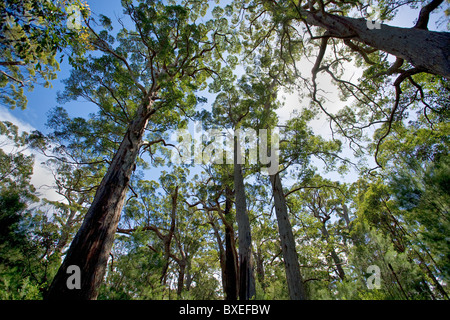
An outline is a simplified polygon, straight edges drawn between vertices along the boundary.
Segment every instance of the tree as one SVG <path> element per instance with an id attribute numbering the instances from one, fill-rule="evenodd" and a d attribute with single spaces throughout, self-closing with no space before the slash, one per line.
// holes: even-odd
<path id="1" fill-rule="evenodd" d="M 29 134 L 25 132 L 19 133 L 18 127 L 10 122 L 4 121 L 0 123 L 0 135 L 4 138 L 0 143 L 0 182 L 3 190 L 18 194 L 22 201 L 36 201 L 34 186 L 30 182 L 33 171 L 34 159 L 34 155 L 27 155 L 24 153 L 27 148 L 27 141 Z"/>
<path id="2" fill-rule="evenodd" d="M 106 114 L 116 111 L 125 119 L 125 134 L 97 190 L 93 201 L 77 234 L 72 242 L 65 259 L 54 279 L 47 298 L 52 299 L 70 298 L 87 299 L 95 299 L 104 275 L 107 261 L 119 220 L 135 162 L 141 148 L 146 146 L 143 138 L 150 119 L 156 114 L 175 105 L 186 112 L 197 103 L 193 92 L 201 87 L 211 70 L 206 64 L 213 51 L 220 46 L 206 36 L 211 32 L 217 37 L 224 20 L 216 25 L 212 21 L 205 24 L 194 22 L 205 4 L 197 4 L 191 7 L 179 5 L 165 5 L 159 1 L 140 1 L 137 6 L 128 1 L 123 3 L 125 12 L 134 24 L 135 30 L 129 31 L 124 26 L 117 36 L 119 44 L 115 49 L 112 44 L 112 38 L 105 29 L 99 33 L 94 32 L 89 20 L 86 24 L 91 33 L 91 41 L 95 48 L 104 54 L 98 58 L 88 56 L 83 64 L 77 64 L 67 87 L 68 96 L 73 98 L 87 96 Z M 81 290 L 68 290 L 66 286 L 66 270 L 69 265 L 78 265 L 82 271 Z M 102 22 L 106 29 L 111 29 L 110 20 L 102 16 Z"/>
<path id="3" fill-rule="evenodd" d="M 241 135 L 245 136 L 245 130 L 251 125 L 247 121 L 249 113 L 256 113 L 256 106 L 249 97 L 246 89 L 252 90 L 247 86 L 245 77 L 242 78 L 237 86 L 233 85 L 234 77 L 227 76 L 219 79 L 211 85 L 211 90 L 215 92 L 219 92 L 213 105 L 212 113 L 202 112 L 201 116 L 207 127 L 229 129 L 233 132 L 232 138 L 233 150 L 233 182 L 236 216 L 236 220 L 238 227 L 239 259 L 238 257 L 239 283 L 239 296 L 240 300 L 250 300 L 255 294 L 255 281 L 253 269 L 252 252 L 251 227 L 247 209 L 246 195 L 244 179 L 245 175 L 243 168 L 246 157 L 242 150 L 245 140 Z M 223 163 L 223 158 L 218 160 Z M 232 151 L 228 148 L 227 152 Z M 230 144 L 226 147 L 230 148 Z"/>
<path id="4" fill-rule="evenodd" d="M 0 143 L 0 297 L 6 299 L 242 299 L 448 299 L 449 263 L 448 223 L 449 183 L 448 136 L 449 85 L 441 71 L 446 68 L 442 52 L 448 33 L 426 31 L 429 14 L 437 11 L 443 1 L 435 0 L 423 6 L 415 27 L 410 30 L 368 23 L 365 11 L 375 6 L 370 1 L 348 2 L 237 1 L 209 10 L 208 1 L 123 0 L 124 16 L 118 20 L 119 30 L 113 29 L 111 19 L 101 15 L 96 21 L 84 14 L 83 28 L 78 35 L 65 35 L 64 27 L 50 24 L 40 39 L 35 21 L 18 25 L 43 47 L 47 35 L 57 49 L 70 44 L 72 70 L 64 92 L 58 94 L 58 104 L 82 98 L 96 108 L 87 118 L 73 117 L 59 105 L 50 111 L 47 124 L 50 133 L 22 133 L 10 122 L 0 122 L 0 133 L 7 138 Z M 60 201 L 39 200 L 31 181 L 34 159 L 26 149 L 31 148 L 49 158 L 45 163 L 55 181 Z M 298 93 L 303 106 L 282 122 L 279 110 L 284 93 Z M 17 16 L 46 12 L 51 4 L 8 1 Z M 382 16 L 368 19 L 392 19 L 396 6 L 422 6 L 422 1 L 382 1 L 377 4 Z M 198 142 L 174 140 L 172 135 L 193 128 L 188 120 L 201 120 L 203 132 Z M 426 37 L 436 50 L 419 57 L 410 44 L 410 36 L 415 34 L 419 43 Z M 74 265 L 80 268 L 81 289 L 72 291 L 66 282 Z M 316 132 L 315 120 L 325 117 L 329 120 L 331 136 Z M 403 33 L 403 48 L 393 48 L 391 40 L 380 41 L 381 31 L 394 38 Z M 348 168 L 355 169 L 355 183 L 341 182 Z M 377 167 L 373 169 L 366 156 L 373 156 Z M 196 152 L 194 164 L 184 155 Z M 206 88 L 214 99 L 207 105 Z M 328 83 L 338 91 L 329 95 Z M 181 164 L 168 156 L 178 154 Z M 195 168 L 201 153 L 203 163 Z M 9 67 L 24 67 L 10 62 Z M 11 50 L 23 50 L 13 44 Z M 349 153 L 342 153 L 348 143 Z"/>
<path id="5" fill-rule="evenodd" d="M 221 166 L 217 164 L 209 164 L 204 170 L 205 176 L 196 184 L 192 186 L 192 197 L 195 202 L 189 203 L 189 207 L 196 208 L 195 210 L 203 211 L 208 218 L 208 222 L 211 226 L 217 243 L 219 261 L 221 269 L 223 294 L 226 300 L 236 300 L 239 296 L 239 261 L 237 251 L 235 231 L 233 205 L 233 175 L 227 166 Z M 216 211 L 219 218 L 212 213 Z M 225 229 L 221 232 L 221 226 Z"/>
<path id="6" fill-rule="evenodd" d="M 291 1 L 236 1 L 229 10 L 233 22 L 240 24 L 248 55 L 254 54 L 261 47 L 265 47 L 270 54 L 266 57 L 282 61 L 278 68 L 281 76 L 279 80 L 284 84 L 298 88 L 311 98 L 311 106 L 320 110 L 329 121 L 333 136 L 337 133 L 346 139 L 353 150 L 360 155 L 366 152 L 365 137 L 368 128 L 377 128 L 381 123 L 383 131 L 377 137 L 377 147 L 390 134 L 393 124 L 404 119 L 409 104 L 407 99 L 403 98 L 405 90 L 413 90 L 417 93 L 411 96 L 412 100 L 422 103 L 422 109 L 427 112 L 430 97 L 425 89 L 428 81 L 446 82 L 445 77 L 449 77 L 449 61 L 444 52 L 450 38 L 449 33 L 428 31 L 427 26 L 430 13 L 436 10 L 443 1 L 436 0 L 423 7 L 414 28 L 399 28 L 381 25 L 381 29 L 368 28 L 369 22 L 363 18 L 352 18 L 351 15 L 364 16 L 367 9 L 372 4 L 367 2 L 334 2 L 308 1 L 304 3 Z M 332 105 L 326 106 L 327 96 L 322 93 L 328 80 L 341 92 L 341 99 L 349 101 L 347 105 L 336 112 L 331 112 Z M 380 20 L 391 20 L 395 15 L 396 9 L 404 4 L 400 2 L 379 2 L 377 6 L 381 14 Z M 349 65 L 360 67 L 363 75 L 355 81 L 348 75 Z M 423 54 L 416 44 L 423 41 L 423 47 L 429 48 L 440 57 L 433 57 Z M 374 155 L 377 166 L 373 170 L 381 167 L 377 148 Z M 239 19 L 238 8 L 248 13 L 245 19 Z M 309 65 L 311 76 L 306 75 L 304 65 Z M 390 63 L 388 59 L 390 55 L 396 57 L 395 63 Z M 354 64 L 349 57 L 355 58 Z"/>
<path id="7" fill-rule="evenodd" d="M 269 13 L 273 18 L 273 25 L 267 34 L 279 28 L 278 24 L 282 25 L 280 29 L 289 38 L 288 29 L 296 22 L 300 22 L 308 28 L 308 32 L 312 32 L 311 27 L 318 27 L 325 32 L 318 37 L 323 39 L 321 52 L 325 50 L 329 38 L 344 39 L 346 44 L 352 51 L 356 51 L 364 57 L 377 49 L 393 55 L 403 62 L 404 59 L 414 66 L 414 72 L 426 72 L 446 77 L 450 77 L 450 62 L 445 50 L 449 45 L 450 38 L 449 33 L 429 31 L 428 24 L 430 13 L 435 10 L 442 4 L 444 0 L 433 0 L 421 9 L 417 22 L 413 28 L 399 28 L 381 24 L 377 27 L 370 26 L 372 21 L 361 18 L 348 17 L 351 8 L 363 13 L 371 3 L 357 1 L 352 3 L 342 2 L 334 2 L 324 3 L 320 1 L 309 1 L 303 2 L 286 1 L 272 2 L 238 1 L 233 5 L 237 8 L 242 8 L 250 13 L 248 20 L 254 27 L 258 25 L 257 18 Z M 395 9 L 404 4 L 397 2 L 387 3 L 381 2 L 377 4 L 381 12 L 380 20 L 388 20 L 394 16 Z M 419 48 L 430 48 L 425 55 Z M 323 58 L 319 56 L 318 62 Z"/>
<path id="8" fill-rule="evenodd" d="M 41 269 L 40 257 L 42 253 L 41 244 L 34 241 L 33 236 L 30 232 L 28 226 L 33 223 L 33 218 L 28 207 L 38 201 L 35 188 L 30 181 L 33 172 L 34 156 L 25 154 L 28 133 L 24 132 L 20 133 L 18 127 L 9 122 L 0 122 L 0 135 L 3 139 L 0 143 L 0 273 L 1 280 L 0 287 L 2 299 L 35 299 L 40 297 L 40 292 L 45 280 L 45 270 Z"/>
<path id="9" fill-rule="evenodd" d="M 0 101 L 13 108 L 17 106 L 25 110 L 27 102 L 24 89 L 32 90 L 35 84 L 42 80 L 46 87 L 51 86 L 50 81 L 56 79 L 56 73 L 59 69 L 59 65 L 56 59 L 58 52 L 69 46 L 76 48 L 71 54 L 72 59 L 76 58 L 75 51 L 82 49 L 83 37 L 83 28 L 69 28 L 69 21 L 75 17 L 67 10 L 76 7 L 77 13 L 86 17 L 89 15 L 89 9 L 87 5 L 77 0 L 72 1 L 66 0 L 59 3 L 41 0 L 37 1 L 21 1 L 5 0 L 0 5 L 2 19 L 0 26 L 1 33 L 0 40 L 1 45 L 0 54 Z"/>

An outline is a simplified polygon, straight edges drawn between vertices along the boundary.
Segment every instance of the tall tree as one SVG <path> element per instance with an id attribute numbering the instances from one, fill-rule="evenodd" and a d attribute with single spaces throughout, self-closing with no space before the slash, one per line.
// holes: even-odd
<path id="1" fill-rule="evenodd" d="M 104 275 L 107 262 L 136 160 L 141 147 L 145 146 L 143 138 L 150 119 L 153 115 L 174 105 L 186 111 L 197 103 L 193 92 L 202 86 L 210 71 L 207 65 L 208 58 L 217 47 L 217 43 L 207 37 L 211 31 L 215 36 L 222 25 L 211 22 L 206 24 L 194 22 L 207 3 L 191 5 L 164 5 L 162 1 L 139 1 L 136 7 L 131 1 L 125 1 L 124 12 L 134 25 L 135 30 L 129 30 L 124 26 L 117 36 L 119 45 L 113 48 L 113 39 L 106 30 L 95 32 L 90 21 L 85 21 L 91 33 L 91 42 L 103 55 L 99 57 L 88 56 L 84 62 L 76 66 L 67 87 L 68 96 L 73 98 L 87 96 L 106 114 L 114 111 L 123 114 L 125 130 L 124 136 L 97 190 L 93 201 L 78 232 L 73 240 L 64 260 L 53 281 L 47 296 L 48 299 L 95 299 Z M 70 265 L 77 265 L 81 271 L 81 290 L 69 290 L 66 285 L 67 269 Z M 101 20 L 104 27 L 111 30 L 110 20 L 103 16 Z"/>
<path id="2" fill-rule="evenodd" d="M 222 81 L 213 84 L 213 90 L 220 91 L 213 105 L 212 114 L 203 113 L 203 120 L 209 119 L 210 126 L 221 126 L 226 129 L 230 129 L 234 132 L 232 141 L 233 145 L 233 175 L 236 216 L 236 221 L 238 226 L 239 260 L 239 298 L 242 300 L 250 300 L 255 294 L 255 281 L 253 268 L 252 253 L 251 227 L 247 210 L 243 167 L 246 157 L 242 147 L 245 143 L 243 136 L 245 129 L 249 127 L 246 121 L 246 117 L 251 111 L 255 107 L 246 94 L 242 87 L 235 87 L 233 83 L 233 79 L 227 79 L 227 81 Z M 244 82 L 241 82 L 241 86 L 245 86 Z M 241 93 L 245 94 L 241 99 Z"/>

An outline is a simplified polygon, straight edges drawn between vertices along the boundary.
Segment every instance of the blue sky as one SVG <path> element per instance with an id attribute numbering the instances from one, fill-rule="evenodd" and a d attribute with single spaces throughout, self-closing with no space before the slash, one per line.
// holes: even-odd
<path id="1" fill-rule="evenodd" d="M 57 105 L 56 98 L 58 91 L 61 91 L 65 88 L 61 81 L 69 77 L 71 68 L 66 57 L 60 67 L 61 71 L 57 73 L 58 78 L 52 82 L 53 88 L 45 88 L 41 86 L 36 86 L 33 91 L 27 93 L 28 104 L 25 110 L 18 109 L 8 111 L 15 117 L 37 129 L 43 132 L 47 132 L 45 125 L 47 118 L 47 112 Z M 122 14 L 122 8 L 119 0 L 90 0 L 88 3 L 93 13 L 100 13 L 112 18 L 116 16 L 120 17 Z M 96 110 L 92 104 L 80 101 L 78 102 L 71 102 L 63 105 L 70 114 L 76 116 L 81 116 L 85 117 L 90 113 Z"/>

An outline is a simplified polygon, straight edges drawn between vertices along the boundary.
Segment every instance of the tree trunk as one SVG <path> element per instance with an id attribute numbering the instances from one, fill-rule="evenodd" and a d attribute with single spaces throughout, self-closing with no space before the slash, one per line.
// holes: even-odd
<path id="1" fill-rule="evenodd" d="M 184 281 L 186 265 L 186 261 L 185 260 L 181 260 L 179 264 L 179 268 L 180 268 L 178 277 L 177 290 L 177 297 L 180 298 L 184 285 Z"/>
<path id="2" fill-rule="evenodd" d="M 235 195 L 236 217 L 238 228 L 239 252 L 239 294 L 240 300 L 250 300 L 255 294 L 255 281 L 252 263 L 251 242 L 251 229 L 246 204 L 246 199 L 242 167 L 240 163 L 241 156 L 240 155 L 239 137 L 236 138 L 234 145 L 234 181 Z"/>
<path id="3" fill-rule="evenodd" d="M 55 277 L 46 296 L 46 299 L 97 299 L 98 291 L 104 276 L 108 259 L 121 214 L 127 192 L 128 185 L 141 144 L 145 129 L 149 118 L 154 111 L 152 107 L 152 101 L 147 105 L 143 105 L 138 109 L 136 118 L 131 123 L 113 159 L 109 168 L 96 192 L 93 202 L 87 213 L 81 226 L 68 249 L 66 256 Z M 66 269 L 73 264 L 79 267 L 81 272 L 81 289 L 69 289 L 67 285 L 68 274 Z"/>
<path id="4" fill-rule="evenodd" d="M 270 176 L 270 178 L 273 190 L 277 220 L 281 243 L 287 281 L 289 293 L 291 300 L 306 300 L 307 298 L 306 292 L 304 287 L 299 265 L 297 252 L 295 246 L 295 241 L 288 215 L 287 208 L 280 178 L 278 173 Z"/>
<path id="5" fill-rule="evenodd" d="M 369 29 L 367 25 L 367 20 L 340 16 L 318 12 L 314 13 L 303 11 L 304 18 L 308 24 L 324 28 L 331 37 L 352 39 L 388 53 L 405 60 L 409 62 L 415 67 L 430 73 L 450 78 L 450 34 L 446 32 L 437 32 L 416 28 L 403 28 L 390 26 L 382 23 L 380 29 Z"/>
<path id="6" fill-rule="evenodd" d="M 225 291 L 225 300 L 237 300 L 238 294 L 238 254 L 237 256 L 235 237 L 233 226 L 231 224 L 229 219 L 225 225 Z M 232 191 L 228 188 L 226 188 L 225 194 L 226 192 L 225 212 L 225 218 L 229 218 L 231 214 L 232 200 Z"/>

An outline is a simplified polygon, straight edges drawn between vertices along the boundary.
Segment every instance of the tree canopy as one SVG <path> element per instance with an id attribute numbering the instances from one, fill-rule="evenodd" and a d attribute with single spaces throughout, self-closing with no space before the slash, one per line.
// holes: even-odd
<path id="1" fill-rule="evenodd" d="M 70 77 L 61 81 L 65 89 L 58 93 L 57 106 L 49 110 L 45 131 L 22 132 L 13 122 L 0 123 L 0 299 L 158 299 L 240 300 L 261 299 L 374 299 L 449 299 L 450 263 L 449 240 L 449 116 L 450 36 L 446 24 L 448 1 L 268 1 L 264 0 L 198 1 L 121 0 L 121 17 L 108 17 L 79 1 L 3 1 L 0 43 L 0 99 L 12 108 L 26 106 L 25 88 L 32 89 L 35 83 L 55 81 L 62 55 L 69 55 Z M 50 200 L 38 192 L 31 181 L 35 168 L 47 169 L 59 200 Z M 93 108 L 89 116 L 79 116 L 63 104 L 84 101 Z M 389 24 L 406 8 L 416 9 L 408 27 Z M 296 95 L 298 108 L 287 116 L 285 96 Z M 442 22 L 438 32 L 431 30 L 430 16 L 436 14 Z M 33 162 L 37 154 L 47 160 L 39 167 Z M 76 280 L 75 288 L 67 285 L 69 277 Z"/>

